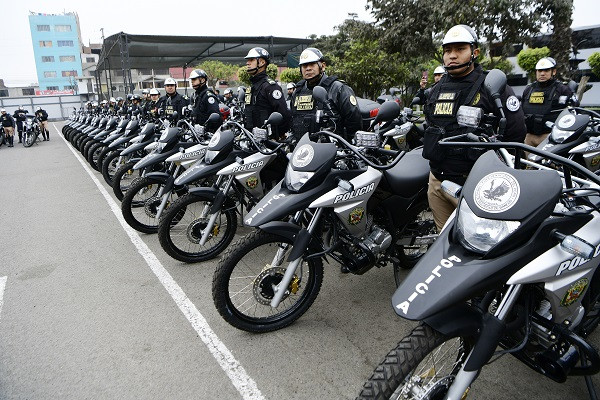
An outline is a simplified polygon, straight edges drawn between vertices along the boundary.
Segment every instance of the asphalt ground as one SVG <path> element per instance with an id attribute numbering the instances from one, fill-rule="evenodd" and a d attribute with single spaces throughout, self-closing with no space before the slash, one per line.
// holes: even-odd
<path id="1" fill-rule="evenodd" d="M 395 282 L 390 268 L 374 269 L 362 276 L 341 274 L 336 264 L 325 265 L 325 277 L 319 296 L 305 315 L 287 329 L 265 334 L 252 334 L 230 327 L 215 310 L 211 294 L 212 275 L 218 260 L 196 264 L 183 264 L 164 254 L 155 235 L 139 234 L 122 226 L 119 216 L 119 203 L 99 173 L 83 165 L 59 133 L 63 123 L 50 123 L 51 140 L 26 148 L 16 143 L 14 148 L 0 147 L 0 399 L 353 399 L 380 360 L 416 325 L 396 316 L 390 302 Z M 585 384 L 582 377 L 573 377 L 560 385 L 538 374 L 507 355 L 484 369 L 469 393 L 469 399 L 587 399 Z M 590 340 L 597 347 L 600 335 L 594 332 Z M 598 376 L 593 379 L 600 388 Z"/>

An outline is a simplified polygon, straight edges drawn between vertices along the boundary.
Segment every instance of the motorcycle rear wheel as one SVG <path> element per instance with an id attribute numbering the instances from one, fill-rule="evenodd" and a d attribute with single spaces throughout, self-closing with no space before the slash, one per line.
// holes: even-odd
<path id="1" fill-rule="evenodd" d="M 162 248 L 174 259 L 188 263 L 199 262 L 213 258 L 222 252 L 232 241 L 237 228 L 237 218 L 235 209 L 222 207 L 220 214 L 217 218 L 211 234 L 207 242 L 202 247 L 199 243 L 203 231 L 206 227 L 209 217 L 202 217 L 201 214 L 205 207 L 211 208 L 214 200 L 213 196 L 187 194 L 176 200 L 161 216 L 158 229 L 158 236 Z"/>
<path id="2" fill-rule="evenodd" d="M 385 359 L 377 366 L 369 379 L 364 385 L 357 400 L 406 399 L 434 400 L 443 399 L 455 377 L 469 353 L 472 345 L 472 339 L 459 337 L 447 337 L 426 325 L 420 325 L 398 343 L 396 347 L 386 355 Z"/>
<path id="3" fill-rule="evenodd" d="M 281 329 L 291 324 L 303 315 L 313 303 L 319 293 L 323 278 L 323 266 L 320 258 L 302 262 L 298 268 L 287 292 L 277 308 L 273 309 L 269 303 L 273 295 L 271 286 L 279 283 L 287 265 L 286 259 L 292 248 L 290 239 L 260 230 L 256 230 L 236 242 L 225 251 L 214 273 L 212 291 L 214 304 L 221 315 L 232 326 L 249 332 L 260 333 Z M 283 255 L 281 266 L 270 267 L 277 250 L 289 245 Z"/>

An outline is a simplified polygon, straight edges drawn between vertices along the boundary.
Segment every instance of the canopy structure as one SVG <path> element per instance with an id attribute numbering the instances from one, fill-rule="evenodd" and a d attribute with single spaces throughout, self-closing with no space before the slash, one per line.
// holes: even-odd
<path id="1" fill-rule="evenodd" d="M 245 63 L 244 57 L 252 47 L 262 47 L 268 50 L 273 62 L 282 65 L 288 65 L 288 53 L 298 53 L 311 44 L 312 39 L 288 38 L 269 36 L 245 37 L 175 36 L 137 35 L 121 32 L 104 39 L 102 49 L 97 68 L 97 80 L 101 70 L 122 70 L 126 92 L 132 89 L 131 69 L 185 67 L 196 65 L 206 60 L 217 60 L 228 63 L 241 65 Z"/>

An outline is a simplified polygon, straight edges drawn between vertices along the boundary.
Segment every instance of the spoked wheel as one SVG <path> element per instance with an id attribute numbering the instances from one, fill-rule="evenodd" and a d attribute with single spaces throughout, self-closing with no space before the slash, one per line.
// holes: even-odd
<path id="1" fill-rule="evenodd" d="M 135 165 L 135 162 L 127 162 L 119 167 L 115 172 L 113 176 L 113 183 L 112 185 L 115 196 L 120 200 L 122 200 L 126 191 L 127 191 L 135 179 L 139 177 L 140 171 L 133 170 L 133 166 Z"/>
<path id="2" fill-rule="evenodd" d="M 159 183 L 148 178 L 141 178 L 132 184 L 125 194 L 123 198 L 121 206 L 123 217 L 130 226 L 139 231 L 145 233 L 156 233 L 158 230 L 158 221 L 156 217 L 162 199 L 159 195 L 161 189 L 165 184 Z M 175 196 L 174 192 L 171 196 Z"/>
<path id="3" fill-rule="evenodd" d="M 383 361 L 378 365 L 369 379 L 364 385 L 358 399 L 365 400 L 383 399 L 422 400 L 443 400 L 471 349 L 472 342 L 470 338 L 455 337 L 451 338 L 444 336 L 427 325 L 421 325 L 414 329 L 410 334 L 400 341 L 396 348 L 389 352 Z"/>
<path id="4" fill-rule="evenodd" d="M 394 274 L 398 286 L 405 273 L 400 270 L 412 268 L 426 252 L 437 237 L 437 231 L 435 223 L 433 219 L 433 214 L 426 201 L 413 208 L 413 217 L 403 230 L 401 238 L 397 242 L 398 255 L 399 263 L 395 263 L 394 268 Z"/>
<path id="5" fill-rule="evenodd" d="M 165 252 L 177 260 L 190 263 L 203 261 L 215 257 L 225 249 L 233 239 L 237 226 L 237 216 L 233 207 L 224 207 L 220 213 L 211 229 L 208 239 L 204 245 L 200 245 L 202 234 L 208 224 L 210 215 L 209 211 L 213 203 L 213 196 L 187 194 L 176 201 L 164 212 L 160 219 L 158 234 L 161 245 Z"/>
<path id="6" fill-rule="evenodd" d="M 116 172 L 124 162 L 124 158 L 120 160 L 120 153 L 117 151 L 112 151 L 105 156 L 102 162 L 101 171 L 104 179 L 111 187 L 113 186 L 114 176 Z"/>
<path id="7" fill-rule="evenodd" d="M 88 151 L 88 155 L 87 159 L 89 163 L 92 167 L 93 168 L 98 171 L 99 169 L 98 161 L 99 159 L 100 153 L 105 149 L 106 145 L 102 143 L 96 143 L 90 147 Z"/>
<path id="8" fill-rule="evenodd" d="M 23 136 L 22 140 L 24 148 L 25 147 L 31 147 L 35 142 L 37 134 L 32 130 L 28 130 L 23 132 Z"/>
<path id="9" fill-rule="evenodd" d="M 302 262 L 298 267 L 281 301 L 277 308 L 271 307 L 270 303 L 274 295 L 273 286 L 280 282 L 288 264 L 286 260 L 292 248 L 292 241 L 286 238 L 258 230 L 249 234 L 230 246 L 223 255 L 213 277 L 212 293 L 215 306 L 223 318 L 236 328 L 251 332 L 266 332 L 281 329 L 291 324 L 307 311 L 317 296 L 323 280 L 323 267 L 320 258 Z"/>

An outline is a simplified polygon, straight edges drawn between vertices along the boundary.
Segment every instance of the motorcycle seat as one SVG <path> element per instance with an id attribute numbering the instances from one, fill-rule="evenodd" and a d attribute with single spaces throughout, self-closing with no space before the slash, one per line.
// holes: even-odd
<path id="1" fill-rule="evenodd" d="M 420 190 L 423 186 L 427 184 L 430 170 L 429 161 L 422 157 L 422 147 L 409 152 L 399 161 L 397 165 L 390 169 L 384 171 L 384 176 L 395 194 L 407 198 L 412 196 Z"/>

